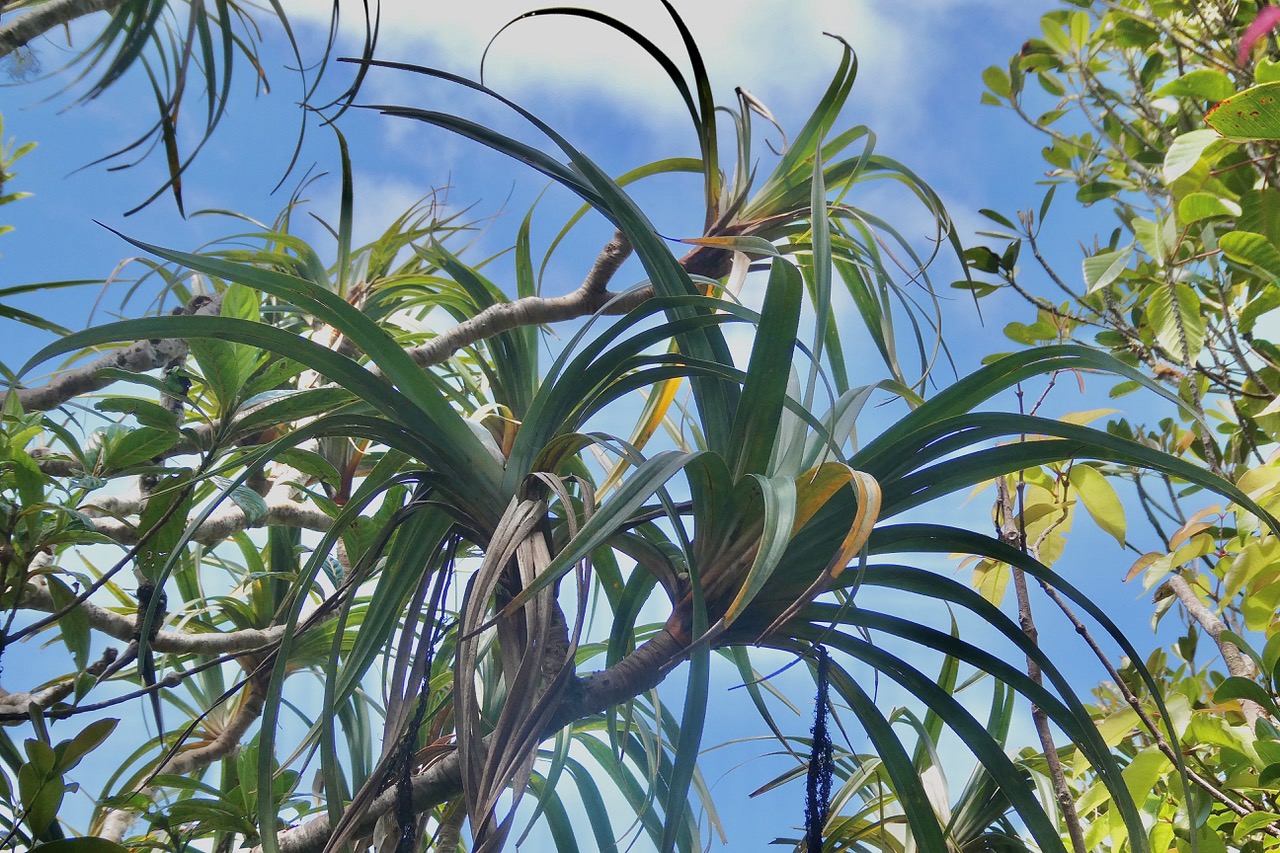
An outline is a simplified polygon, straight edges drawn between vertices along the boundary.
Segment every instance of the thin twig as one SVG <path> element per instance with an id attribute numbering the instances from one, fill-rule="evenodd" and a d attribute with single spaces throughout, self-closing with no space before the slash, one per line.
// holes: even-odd
<path id="1" fill-rule="evenodd" d="M 1031 708 L 1034 725 L 1041 743 L 1054 791 L 1072 842 L 1074 853 L 1087 853 L 1083 828 L 1057 752 L 1047 714 L 1034 702 Z M 1026 536 L 1023 513 L 1016 510 L 1004 476 L 997 479 L 997 485 L 1001 528 L 999 532 L 1001 539 L 1026 553 Z M 1038 632 L 1034 622 L 1024 572 L 1015 564 L 1012 568 L 1012 577 L 1018 604 L 1020 626 L 1032 645 L 1038 645 Z M 1038 687 L 1043 685 L 1042 672 L 1037 662 L 1029 654 L 1026 659 L 1027 675 Z M 1023 501 L 1019 488 L 1019 504 Z"/>
<path id="2" fill-rule="evenodd" d="M 1133 709 L 1161 752 L 1176 765 L 1179 757 L 1160 727 L 1150 715 L 1111 662 L 1087 628 L 1057 591 L 1042 580 L 1041 587 L 1052 601 L 1059 607 L 1107 671 L 1111 680 L 1116 685 L 1127 704 Z M 1234 800 L 1216 784 L 1193 769 L 1188 767 L 1186 771 L 1189 780 L 1240 817 L 1262 809 L 1244 797 L 1249 806 L 1242 805 Z M 1268 826 L 1262 830 L 1275 837 L 1280 837 L 1280 828 Z"/>

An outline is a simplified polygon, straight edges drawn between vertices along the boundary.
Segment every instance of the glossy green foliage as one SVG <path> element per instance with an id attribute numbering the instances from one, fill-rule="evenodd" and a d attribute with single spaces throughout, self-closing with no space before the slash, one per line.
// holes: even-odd
<path id="1" fill-rule="evenodd" d="M 1141 422 L 1112 419 L 1107 432 L 1186 458 L 1230 479 L 1265 508 L 1274 500 L 1277 369 L 1274 325 L 1278 199 L 1275 193 L 1275 91 L 1274 12 L 1267 4 L 1166 3 L 1129 0 L 1118 3 L 1071 2 L 1041 18 L 1041 29 L 1006 66 L 987 69 L 985 102 L 1007 107 L 1043 134 L 1052 185 L 1037 209 L 1011 218 L 989 210 L 994 243 L 967 250 L 975 265 L 1034 304 L 1035 322 L 1010 324 L 1005 334 L 1020 345 L 1076 340 L 1105 349 L 1175 392 L 1181 404 Z M 1126 785 L 1139 796 L 1153 849 L 1270 850 L 1280 846 L 1273 787 L 1254 784 L 1267 759 L 1243 771 L 1237 751 L 1267 753 L 1275 686 L 1260 654 L 1247 653 L 1249 646 L 1270 647 L 1279 628 L 1274 534 L 1240 505 L 1211 503 L 1178 477 L 1157 477 L 1127 464 L 1086 467 L 1047 465 L 1009 479 L 1022 492 L 1024 529 L 1045 562 L 1070 561 L 1070 525 L 1081 504 L 1099 527 L 1138 554 L 1126 577 L 1156 592 L 1152 624 L 1180 613 L 1188 632 L 1178 644 L 1181 666 L 1167 670 L 1164 651 L 1146 658 L 1184 734 L 1165 740 L 1151 731 L 1154 691 L 1124 671 L 1128 692 L 1103 686 L 1102 725 L 1108 744 L 1126 753 Z M 1067 190 L 1083 205 L 1104 205 L 1121 223 L 1109 237 L 1094 238 L 1078 275 L 1055 270 L 1043 258 L 1051 242 L 1082 237 L 1056 229 L 1052 211 L 1063 206 Z M 975 563 L 976 581 L 985 595 L 999 601 L 1009 577 L 1009 567 L 988 558 Z M 1097 776 L 1072 770 L 1071 786 L 1083 808 L 1106 808 Z M 1049 299 L 1036 287 L 1026 247 L 1060 289 Z M 1136 494 L 1135 511 L 1120 514 L 1120 494 Z M 1085 839 L 1096 845 L 1106 830 L 1094 822 Z M 1170 759 L 1180 742 L 1188 776 Z M 1197 645 L 1217 666 L 1213 670 L 1193 658 Z M 1117 398 L 1139 386 L 1123 380 L 1111 392 Z M 1107 416 L 1101 411 L 1079 414 L 1081 419 Z M 1208 637 L 1231 638 L 1210 647 Z"/>

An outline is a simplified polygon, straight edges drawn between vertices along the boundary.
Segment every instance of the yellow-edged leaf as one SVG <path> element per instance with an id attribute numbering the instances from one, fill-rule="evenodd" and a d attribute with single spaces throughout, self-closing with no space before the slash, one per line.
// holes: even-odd
<path id="1" fill-rule="evenodd" d="M 630 440 L 631 445 L 638 449 L 643 449 L 663 421 L 682 384 L 682 379 L 677 378 L 658 382 L 648 397 L 644 409 Z M 624 457 L 616 462 L 609 472 L 599 490 L 602 495 L 617 484 L 630 465 L 629 461 Z"/>

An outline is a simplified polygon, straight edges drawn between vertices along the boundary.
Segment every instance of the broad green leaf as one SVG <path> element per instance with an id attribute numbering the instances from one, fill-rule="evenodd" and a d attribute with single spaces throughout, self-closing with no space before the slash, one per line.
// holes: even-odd
<path id="1" fill-rule="evenodd" d="M 153 583 L 160 581 L 162 573 L 183 534 L 192 505 L 192 471 L 181 469 L 165 476 L 159 480 L 148 498 L 140 516 L 139 531 L 146 541 L 137 554 L 137 567 L 142 577 Z M 156 603 L 157 595 L 152 602 L 153 608 Z"/>
<path id="2" fill-rule="evenodd" d="M 229 410 L 241 395 L 242 389 L 261 359 L 261 351 L 254 347 L 212 338 L 189 340 L 189 346 L 205 380 L 223 410 Z M 220 316 L 256 322 L 259 318 L 257 294 L 250 288 L 234 282 L 224 294 Z"/>
<path id="3" fill-rule="evenodd" d="M 94 408 L 99 411 L 128 413 L 133 415 L 140 426 L 172 431 L 177 428 L 177 418 L 175 414 L 157 403 L 139 398 L 123 397 L 109 397 L 94 404 Z"/>
<path id="4" fill-rule="evenodd" d="M 1280 63 L 1267 57 L 1262 57 L 1255 63 L 1254 70 L 1255 81 L 1261 84 L 1275 82 L 1280 79 Z"/>
<path id="5" fill-rule="evenodd" d="M 171 448 L 181 439 L 181 435 L 172 429 L 158 429 L 151 427 L 140 427 L 129 431 L 126 435 L 106 446 L 108 451 L 103 463 L 110 470 L 121 470 L 150 461 Z"/>
<path id="6" fill-rule="evenodd" d="M 24 774 L 25 767 L 19 769 L 18 778 L 22 805 L 25 810 L 25 821 L 35 836 L 43 835 L 56 818 L 67 789 L 61 775 L 38 777 L 33 774 Z"/>
<path id="7" fill-rule="evenodd" d="M 1240 205 L 1229 199 L 1211 193 L 1195 192 L 1183 197 L 1178 203 L 1178 220 L 1185 224 L 1190 224 L 1211 218 L 1226 217 L 1234 218 L 1239 217 L 1242 211 Z"/>
<path id="8" fill-rule="evenodd" d="M 1011 93 L 1011 82 L 1007 71 L 997 66 L 992 65 L 985 69 L 982 73 L 982 78 L 989 91 L 1001 99 L 1008 99 Z"/>
<path id="9" fill-rule="evenodd" d="M 1113 182 L 1099 180 L 1083 185 L 1077 190 L 1076 197 L 1079 202 L 1086 205 L 1111 198 L 1122 191 L 1124 187 Z"/>
<path id="10" fill-rule="evenodd" d="M 1202 68 L 1189 71 L 1157 90 L 1153 95 L 1160 96 L 1170 95 L 1178 97 L 1186 97 L 1204 101 L 1219 102 L 1229 98 L 1236 92 L 1236 87 L 1226 74 L 1217 69 Z"/>
<path id="11" fill-rule="evenodd" d="M 1082 10 L 1071 13 L 1070 17 L 1069 30 L 1072 44 L 1077 48 L 1084 48 L 1088 45 L 1090 24 L 1088 13 Z"/>
<path id="12" fill-rule="evenodd" d="M 69 608 L 65 614 L 57 621 L 62 640 L 70 652 L 77 671 L 83 673 L 88 663 L 92 639 L 88 616 L 82 608 L 74 606 L 76 595 L 58 575 L 50 575 L 45 581 L 54 604 L 59 608 Z"/>
<path id="13" fill-rule="evenodd" d="M 1280 715 L 1272 698 L 1266 690 L 1250 679 L 1237 676 L 1232 676 L 1224 680 L 1214 692 L 1214 702 L 1222 703 L 1235 699 L 1246 699 L 1256 703 L 1273 716 Z"/>
<path id="14" fill-rule="evenodd" d="M 220 488 L 229 489 L 227 496 L 244 514 L 250 526 L 257 526 L 269 514 L 269 508 L 263 497 L 245 485 L 232 486 L 231 482 L 221 477 L 214 477 L 213 480 Z"/>
<path id="15" fill-rule="evenodd" d="M 1113 712 L 1098 722 L 1097 727 L 1100 734 L 1107 746 L 1115 747 L 1128 737 L 1140 723 L 1140 719 L 1136 711 L 1131 708 L 1122 708 Z"/>
<path id="16" fill-rule="evenodd" d="M 1269 239 L 1274 243 L 1280 243 L 1280 190 L 1270 186 L 1246 191 L 1240 195 L 1239 200 L 1242 210 L 1241 214 L 1236 224 L 1236 230 L 1260 234 Z"/>
<path id="17" fill-rule="evenodd" d="M 1206 115 L 1205 120 L 1213 129 L 1229 139 L 1243 141 L 1280 140 L 1280 82 L 1272 82 L 1252 87 L 1230 97 L 1220 103 Z"/>
<path id="18" fill-rule="evenodd" d="M 1163 268 L 1170 260 L 1176 241 L 1176 219 L 1172 215 L 1154 220 L 1134 217 L 1131 224 L 1136 240 L 1158 267 Z"/>
<path id="19" fill-rule="evenodd" d="M 1205 320 L 1201 312 L 1200 300 L 1193 289 L 1187 285 L 1179 282 L 1171 285 L 1157 284 L 1147 304 L 1147 313 L 1158 341 L 1173 360 L 1180 364 L 1196 362 L 1203 346 L 1205 333 Z M 1173 304 L 1175 295 L 1177 304 Z M 1174 295 L 1169 294 L 1172 288 Z"/>
<path id="20" fill-rule="evenodd" d="M 1232 231 L 1221 236 L 1219 240 L 1219 245 L 1225 255 L 1234 261 L 1256 267 L 1274 279 L 1280 278 L 1280 250 L 1261 234 L 1243 231 Z"/>
<path id="21" fill-rule="evenodd" d="M 1100 528 L 1115 538 L 1122 548 L 1125 544 L 1126 524 L 1124 507 L 1111 483 L 1098 469 L 1086 464 L 1076 464 L 1071 467 L 1069 474 L 1069 482 L 1091 517 Z"/>
<path id="22" fill-rule="evenodd" d="M 1117 279 L 1125 270 L 1132 255 L 1132 250 L 1127 248 L 1110 252 L 1105 252 L 1089 256 L 1082 261 L 1083 274 L 1086 285 L 1086 293 L 1092 293 L 1107 286 Z"/>
<path id="23" fill-rule="evenodd" d="M 1160 750 L 1153 746 L 1137 754 L 1123 770 L 1123 776 L 1130 795 L 1139 805 L 1143 804 L 1156 787 L 1156 783 L 1173 769 L 1172 763 Z"/>
<path id="24" fill-rule="evenodd" d="M 64 745 L 60 744 L 61 750 L 59 763 L 64 772 L 76 766 L 83 756 L 100 746 L 114 730 L 121 720 L 113 718 L 94 721 L 88 725 Z"/>
<path id="25" fill-rule="evenodd" d="M 1256 811 L 1240 818 L 1235 827 L 1232 838 L 1237 841 L 1244 841 L 1252 834 L 1262 829 L 1280 824 L 1280 814 L 1270 811 Z"/>

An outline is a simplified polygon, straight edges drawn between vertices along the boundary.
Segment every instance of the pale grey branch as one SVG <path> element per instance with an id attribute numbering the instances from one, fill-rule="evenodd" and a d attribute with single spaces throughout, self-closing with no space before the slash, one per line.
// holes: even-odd
<path id="1" fill-rule="evenodd" d="M 263 629 L 247 629 L 223 633 L 202 633 L 191 631 L 161 630 L 148 645 L 157 652 L 216 656 L 220 655 L 248 653 L 270 647 L 279 641 L 285 630 L 282 625 Z M 118 640 L 126 642 L 133 638 L 137 628 L 136 615 L 119 613 L 85 601 L 79 607 L 90 628 Z M 22 609 L 43 612 L 55 612 L 59 609 L 45 585 L 27 586 L 18 606 Z"/>
<path id="2" fill-rule="evenodd" d="M 1217 645 L 1230 675 L 1251 679 L 1258 674 L 1252 660 L 1245 656 L 1235 644 L 1221 636 L 1229 627 L 1200 600 L 1186 579 L 1181 574 L 1173 573 L 1160 588 L 1174 594 L 1190 616 L 1208 633 Z M 1257 719 L 1265 713 L 1258 703 L 1246 698 L 1240 698 L 1241 709 L 1249 728 L 1253 730 Z"/>
<path id="3" fill-rule="evenodd" d="M 141 373 L 181 362 L 189 351 L 186 341 L 179 339 L 154 339 L 139 342 L 103 356 L 84 366 L 72 369 L 60 374 L 41 387 L 16 389 L 24 411 L 47 411 L 58 407 L 77 396 L 101 390 L 114 382 L 114 378 L 101 376 L 102 371 L 112 369 Z M 189 314 L 217 315 L 221 308 L 221 296 L 198 295 L 176 313 Z M 0 407 L 7 400 L 9 391 L 0 396 Z"/>
<path id="4" fill-rule="evenodd" d="M 265 677 L 250 678 L 239 706 L 214 739 L 201 745 L 176 751 L 156 769 L 155 773 L 198 777 L 200 771 L 217 761 L 229 756 L 238 750 L 241 740 L 261 714 L 265 703 Z M 140 814 L 137 810 L 126 808 L 108 809 L 103 815 L 94 834 L 98 837 L 119 843 Z M 158 788 L 147 786 L 139 792 L 149 798 L 158 792 Z"/>
<path id="5" fill-rule="evenodd" d="M 67 24 L 81 17 L 101 11 L 111 11 L 121 4 L 121 0 L 51 0 L 35 7 L 0 24 L 0 57 L 6 56 L 53 29 Z"/>

